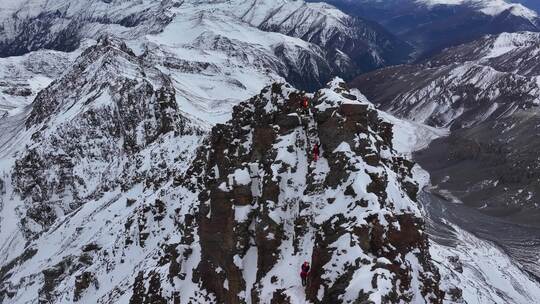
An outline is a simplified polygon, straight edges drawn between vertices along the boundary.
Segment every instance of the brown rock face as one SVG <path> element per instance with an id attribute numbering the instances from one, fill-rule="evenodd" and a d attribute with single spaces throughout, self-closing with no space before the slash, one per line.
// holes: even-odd
<path id="1" fill-rule="evenodd" d="M 268 154 L 276 137 L 276 130 L 271 127 L 273 121 L 278 120 L 285 126 L 293 127 L 299 119 L 285 115 L 281 117 L 265 116 L 261 113 L 252 113 L 251 117 L 246 117 L 244 113 L 238 113 L 242 110 L 239 106 L 233 110 L 240 121 L 232 125 L 219 126 L 214 129 L 210 138 L 211 146 L 207 148 L 208 158 L 203 160 L 205 168 L 216 171 L 214 176 L 205 179 L 208 191 L 200 195 L 201 207 L 198 222 L 203 257 L 198 269 L 198 275 L 208 289 L 212 291 L 220 302 L 231 303 L 242 303 L 237 294 L 246 289 L 242 273 L 234 262 L 235 254 L 244 255 L 249 246 L 250 238 L 254 240 L 263 255 L 257 262 L 259 271 L 263 273 L 273 265 L 272 261 L 280 242 L 278 237 L 271 241 L 267 240 L 269 233 L 280 235 L 279 226 L 268 217 L 262 216 L 263 212 L 257 212 L 256 221 L 254 211 L 246 215 L 255 221 L 255 228 L 250 231 L 249 225 L 243 225 L 235 220 L 235 207 L 249 207 L 260 201 L 260 211 L 265 210 L 264 200 L 276 200 L 275 196 L 279 191 L 279 187 L 269 179 L 259 198 L 253 194 L 251 176 L 259 173 L 250 171 L 246 164 L 256 162 L 269 170 Z M 237 170 L 246 170 L 249 181 L 245 184 L 230 177 Z M 252 138 L 253 144 L 248 151 L 238 143 L 247 139 Z M 244 128 L 244 121 L 250 123 L 252 118 L 259 125 L 248 131 Z"/>

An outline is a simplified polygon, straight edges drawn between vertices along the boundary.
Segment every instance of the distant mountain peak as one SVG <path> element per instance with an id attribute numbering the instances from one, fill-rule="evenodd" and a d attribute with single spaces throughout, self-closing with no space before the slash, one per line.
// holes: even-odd
<path id="1" fill-rule="evenodd" d="M 507 11 L 516 16 L 521 17 L 528 19 L 532 21 L 538 18 L 538 15 L 535 11 L 528 8 L 521 4 L 517 3 L 510 3 L 504 0 L 416 0 L 417 3 L 420 3 L 428 6 L 445 5 L 449 6 L 460 5 L 470 6 L 487 15 L 495 16 Z"/>

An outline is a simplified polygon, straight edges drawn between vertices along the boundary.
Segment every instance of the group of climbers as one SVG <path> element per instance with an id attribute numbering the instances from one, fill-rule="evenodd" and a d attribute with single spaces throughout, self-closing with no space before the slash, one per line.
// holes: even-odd
<path id="1" fill-rule="evenodd" d="M 308 112 L 310 107 L 310 103 L 308 98 L 304 96 L 300 100 L 300 107 L 299 107 L 304 113 Z M 318 142 L 317 142 L 313 145 L 312 152 L 312 158 L 314 162 L 317 162 L 319 158 L 320 154 L 320 146 Z"/>
<path id="2" fill-rule="evenodd" d="M 305 261 L 301 266 L 300 276 L 302 285 L 304 287 L 308 285 L 308 279 L 310 272 L 310 266 L 309 262 Z M 310 103 L 308 98 L 304 96 L 300 100 L 300 105 L 299 109 L 304 113 L 308 113 L 310 108 Z M 314 163 L 315 162 L 317 162 L 320 154 L 320 149 L 319 144 L 317 141 L 313 146 L 312 151 L 312 155 Z"/>

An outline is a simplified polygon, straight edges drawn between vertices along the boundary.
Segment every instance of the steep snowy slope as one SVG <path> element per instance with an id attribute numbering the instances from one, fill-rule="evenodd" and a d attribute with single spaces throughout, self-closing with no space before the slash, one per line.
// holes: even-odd
<path id="1" fill-rule="evenodd" d="M 271 2 L 272 8 L 268 9 L 265 5 L 261 5 L 264 1 L 255 1 L 245 12 L 241 10 L 242 19 L 263 29 L 273 31 L 277 31 L 291 36 L 298 37 L 321 46 L 328 51 L 329 61 L 338 65 L 343 65 L 342 61 L 347 62 L 346 56 L 350 57 L 362 72 L 368 70 L 386 65 L 404 62 L 409 59 L 412 48 L 407 44 L 399 40 L 374 23 L 351 17 L 331 6 L 321 3 L 315 3 L 308 5 L 302 1 L 291 2 L 282 0 Z"/>
<path id="2" fill-rule="evenodd" d="M 30 51 L 42 49 L 52 49 L 66 51 L 75 50 L 79 45 L 82 38 L 97 38 L 102 35 L 107 34 L 114 35 L 126 39 L 138 37 L 145 34 L 159 32 L 170 20 L 171 16 L 167 13 L 167 9 L 173 6 L 174 1 L 161 1 L 145 0 L 141 1 L 123 0 L 104 1 L 94 0 L 90 1 L 84 0 L 54 1 L 38 0 L 27 0 L 23 1 L 3 1 L 0 5 L 0 57 L 25 54 Z"/>
<path id="3" fill-rule="evenodd" d="M 422 224 L 414 219 L 418 211 L 413 201 L 416 192 L 408 161 L 391 156 L 391 125 L 380 121 L 376 113 L 368 104 L 357 101 L 337 80 L 329 88 L 318 92 L 311 99 L 315 107 L 307 111 L 301 108 L 302 94 L 283 85 L 275 85 L 264 90 L 260 95 L 236 108 L 231 123 L 214 129 L 206 148 L 201 151 L 194 167 L 196 176 L 203 176 L 197 182 L 200 190 L 199 229 L 202 260 L 197 270 L 203 280 L 213 281 L 216 269 L 224 269 L 224 285 L 219 281 L 210 283 L 207 288 L 216 294 L 218 301 L 236 302 L 235 298 L 251 297 L 252 302 L 284 301 L 303 304 L 305 295 L 297 289 L 298 279 L 294 269 L 304 260 L 311 260 L 313 268 L 310 284 L 306 291 L 306 298 L 316 303 L 351 302 L 360 299 L 395 302 L 399 299 L 418 302 L 437 302 L 438 292 L 431 284 L 437 279 L 428 274 L 417 276 L 409 272 L 416 268 L 421 273 L 431 268 L 425 254 L 426 239 L 416 231 Z M 241 273 L 252 272 L 252 253 L 257 255 L 255 286 L 244 296 Z M 323 152 L 317 162 L 311 151 L 318 141 Z M 395 283 L 412 274 L 412 282 L 397 288 Z M 384 265 L 404 263 L 399 270 Z M 418 255 L 414 257 L 406 253 L 416 247 Z M 425 292 L 419 294 L 415 286 L 424 286 Z M 389 228 L 399 223 L 400 231 Z M 230 226 L 231 220 L 242 228 Z M 371 294 L 370 288 L 380 289 Z M 368 288 L 364 282 L 373 282 Z"/>
<path id="4" fill-rule="evenodd" d="M 68 53 L 44 50 L 18 57 L 0 58 L 0 117 L 7 114 L 11 111 L 31 103 L 39 91 L 43 89 L 62 74 L 71 64 L 74 58 L 78 56 L 79 52 Z"/>
<path id="5" fill-rule="evenodd" d="M 324 50 L 317 46 L 296 38 L 277 33 L 263 31 L 247 24 L 235 16 L 227 13 L 225 9 L 214 12 L 211 5 L 195 5 L 188 7 L 181 7 L 174 10 L 176 17 L 160 34 L 152 35 L 141 41 L 137 40 L 128 43 L 146 60 L 157 66 L 172 77 L 178 97 L 190 105 L 183 108 L 198 117 L 213 122 L 225 122 L 229 117 L 232 106 L 243 100 L 247 99 L 269 83 L 286 78 L 304 87 L 316 86 L 333 73 L 330 64 L 326 61 Z M 229 92 L 236 92 L 233 96 Z"/>
<path id="6" fill-rule="evenodd" d="M 350 303 L 360 300 L 369 300 L 375 303 L 442 303 L 460 303 L 464 299 L 478 299 L 477 303 L 523 303 L 534 298 L 538 287 L 491 246 L 463 233 L 463 245 L 457 248 L 436 244 L 431 250 L 444 278 L 439 284 L 437 270 L 431 263 L 427 239 L 416 200 L 417 191 L 423 180 L 412 163 L 396 154 L 412 151 L 400 141 L 416 126 L 404 122 L 397 128 L 391 124 L 400 120 L 378 113 L 358 92 L 345 89 L 337 79 L 326 89 L 307 95 L 282 84 L 276 84 L 235 108 L 232 120 L 213 129 L 199 147 L 199 136 L 171 130 L 137 151 L 125 151 L 127 174 L 122 174 L 120 182 L 112 184 L 57 221 L 24 246 L 20 238 L 13 238 L 9 250 L 4 246 L 5 261 L 0 269 L 2 303 L 32 303 L 37 299 L 49 303 L 252 303 L 265 302 L 296 303 Z M 105 71 L 116 71 L 120 62 L 124 71 L 134 64 L 128 49 L 111 41 L 102 41 L 87 52 L 111 64 Z M 78 109 L 76 122 L 115 109 L 123 113 L 112 93 L 108 98 L 92 99 L 82 98 L 70 107 Z M 30 122 L 48 121 L 38 133 L 51 135 L 58 132 L 58 123 L 71 114 L 62 110 L 67 103 L 59 106 L 47 117 L 31 116 Z M 490 294 L 500 283 L 483 278 L 494 256 L 511 268 L 505 270 L 491 269 L 490 275 L 519 281 Z M 313 268 L 308 288 L 302 289 L 297 271 L 304 260 L 311 261 Z M 143 78 L 130 73 L 131 80 L 123 83 L 129 89 L 134 80 L 154 82 L 156 71 L 148 67 Z M 95 149 L 78 151 L 98 164 L 97 153 L 112 152 L 99 144 Z M 155 96 L 143 94 L 134 105 L 144 108 L 153 107 Z M 114 141 L 115 136 L 104 133 L 100 123 L 83 128 L 89 134 L 101 134 Z M 73 137 L 56 137 L 57 144 L 62 147 L 73 145 Z M 321 145 L 320 159 L 314 161 L 311 151 L 315 142 Z M 305 95 L 311 102 L 310 110 L 304 110 L 299 104 Z M 68 167 L 52 166 L 50 172 L 62 173 Z M 7 180 L 4 198 L 14 195 Z M 84 54 L 78 61 L 79 68 L 86 67 Z M 450 268 L 462 262 L 466 271 Z M 479 246 L 473 259 L 470 253 L 471 246 Z M 58 81 L 48 90 L 52 92 L 63 81 Z M 58 202 L 73 200 L 68 196 L 62 196 Z M 46 145 L 34 150 L 47 152 Z M 474 292 L 479 285 L 483 288 L 481 293 Z M 114 89 L 105 86 L 101 92 Z"/>
<path id="7" fill-rule="evenodd" d="M 392 125 L 381 120 L 373 108 L 345 89 L 338 80 L 328 88 L 308 97 L 313 105 L 308 111 L 299 107 L 304 94 L 285 85 L 276 84 L 234 109 L 233 119 L 229 123 L 215 127 L 194 156 L 192 135 L 195 129 L 183 128 L 185 121 L 167 101 L 167 83 L 159 72 L 146 67 L 143 78 L 125 47 L 102 40 L 99 45 L 87 50 L 94 60 L 81 56 L 74 70 L 39 95 L 52 97 L 56 87 L 68 85 L 76 72 L 82 76 L 94 67 L 106 65 L 95 77 L 112 77 L 121 63 L 123 73 L 116 86 L 105 86 L 91 95 L 85 94 L 65 98 L 66 102 L 55 106 L 54 99 L 39 99 L 27 122 L 29 130 L 34 130 L 33 140 L 42 143 L 21 154 L 15 165 L 13 189 L 6 190 L 24 198 L 31 208 L 37 207 L 33 195 L 45 200 L 54 195 L 47 205 L 54 211 L 70 212 L 64 216 L 45 210 L 28 214 L 25 224 L 53 225 L 24 247 L 12 247 L 2 270 L 1 294 L 5 303 L 29 303 L 38 298 L 51 303 L 71 302 L 126 303 L 208 302 L 249 303 L 276 301 L 296 303 L 337 301 L 352 302 L 359 299 L 383 302 L 439 303 L 443 295 L 438 288 L 438 276 L 430 261 L 427 240 L 415 201 L 418 188 L 411 171 L 413 164 L 395 154 L 392 148 Z M 313 271 L 305 294 L 295 271 L 303 260 L 311 260 Z M 105 163 L 115 148 L 123 153 L 104 175 L 99 167 L 86 167 L 86 174 L 78 176 L 86 163 Z M 317 141 L 321 146 L 321 158 L 315 162 L 310 151 Z M 149 118 L 136 126 L 129 123 L 137 112 Z M 37 111 L 44 102 L 52 105 L 47 112 Z M 122 127 L 108 126 L 108 121 L 127 123 Z M 64 205 L 78 198 L 85 198 L 82 204 Z M 86 141 L 73 141 L 72 130 L 84 131 L 73 135 Z M 94 143 L 92 150 L 81 147 L 84 142 Z M 54 139 L 57 149 L 48 146 L 48 139 Z M 105 120 L 99 124 L 89 124 L 98 117 Z M 45 169 L 38 169 L 44 161 L 51 162 Z M 136 99 L 129 98 L 131 92 L 139 92 Z M 44 173 L 31 176 L 23 174 L 36 171 Z M 138 106 L 128 112 L 123 106 Z M 97 177 L 108 178 L 99 184 Z M 115 99 L 120 93 L 128 98 Z M 77 121 L 78 128 L 68 121 Z"/>
<path id="8" fill-rule="evenodd" d="M 0 59 L 1 77 L 8 89 L 0 95 L 6 110 L 0 121 L 0 165 L 0 303 L 349 303 L 371 301 L 375 303 L 437 303 L 463 300 L 451 293 L 461 288 L 467 297 L 474 288 L 487 283 L 486 290 L 497 290 L 497 282 L 448 271 L 444 248 L 430 247 L 417 200 L 419 185 L 418 167 L 408 160 L 413 138 L 422 147 L 440 131 L 412 122 L 404 122 L 378 111 L 357 91 L 349 91 L 339 79 L 312 95 L 282 83 L 287 79 L 304 88 L 317 87 L 333 74 L 361 66 L 354 54 L 367 54 L 377 64 L 389 63 L 384 54 L 393 48 L 389 37 L 361 27 L 362 23 L 328 6 L 297 1 L 70 1 L 66 6 L 54 1 L 33 0 L 20 2 L 4 2 L 2 35 L 10 52 L 18 45 L 23 56 Z M 535 299 L 536 285 L 514 267 L 508 272 L 497 271 L 495 278 L 507 275 L 520 283 L 491 298 L 484 290 L 481 303 L 523 303 L 523 299 Z M 307 259 L 313 265 L 308 288 L 302 288 L 298 274 L 300 264 Z M 485 273 L 484 260 L 471 262 L 471 272 Z M 28 52 L 38 48 L 78 49 L 71 53 L 43 50 Z M 314 161 L 313 146 L 320 144 L 320 159 Z M 311 110 L 302 109 L 299 102 L 307 96 Z M 251 97 L 276 80 L 280 81 Z"/>
<path id="9" fill-rule="evenodd" d="M 278 33 L 264 31 L 243 21 L 236 15 L 238 7 L 229 3 L 201 2 L 144 2 L 121 1 L 69 2 L 65 5 L 37 0 L 10 4 L 14 14 L 3 14 L 4 26 L 2 35 L 10 46 L 24 45 L 18 38 L 34 43 L 50 43 L 56 39 L 67 41 L 63 35 L 64 18 L 76 20 L 65 29 L 77 30 L 77 51 L 70 53 L 43 50 L 1 60 L 5 68 L 1 126 L 4 131 L 0 136 L 3 175 L 1 183 L 6 199 L 15 191 L 21 193 L 21 200 L 13 198 L 3 206 L 2 240 L 4 257 L 8 255 L 13 246 L 23 246 L 20 236 L 30 237 L 49 227 L 58 217 L 77 209 L 80 204 L 114 184 L 118 184 L 131 169 L 130 164 L 133 159 L 148 159 L 136 154 L 157 139 L 163 124 L 164 114 L 147 117 L 149 109 L 138 109 L 133 115 L 124 113 L 91 115 L 107 117 L 100 132 L 84 130 L 104 121 L 99 117 L 78 117 L 89 105 L 82 106 L 81 100 L 98 105 L 112 97 L 124 112 L 132 108 L 123 104 L 122 98 L 145 98 L 152 95 L 159 104 L 168 104 L 181 112 L 182 120 L 197 121 L 198 129 L 207 129 L 212 124 L 228 120 L 233 106 L 253 95 L 268 83 L 286 78 L 306 86 L 317 87 L 335 71 L 327 60 L 326 51 L 318 45 Z M 132 51 L 115 39 L 101 38 L 97 47 L 87 47 L 96 42 L 90 39 L 105 34 L 127 38 Z M 295 10 L 309 10 L 318 14 L 327 10 L 337 14 L 334 8 L 326 7 L 321 11 L 311 9 L 309 5 L 285 1 L 282 6 L 294 5 Z M 87 138 L 83 145 L 73 140 L 59 150 L 58 138 Z M 33 25 L 17 24 L 23 20 L 32 20 L 44 28 L 34 31 Z M 119 21 L 134 15 L 141 22 L 126 24 Z M 55 130 L 50 133 L 34 132 L 45 124 Z M 153 16 L 156 11 L 166 12 L 167 22 Z M 36 97 L 37 92 L 62 75 L 63 76 Z M 136 124 L 142 117 L 149 118 L 142 126 Z M 36 48 L 48 47 L 64 49 L 53 45 L 37 45 Z M 345 67 L 348 56 L 344 54 L 341 62 Z M 14 176 L 9 172 L 15 164 L 17 172 Z M 166 88 L 163 96 L 156 95 L 162 88 Z M 26 105 L 35 98 L 33 109 Z M 52 11 L 51 19 L 43 20 Z M 81 57 L 74 63 L 74 58 L 81 53 Z M 342 25 L 334 33 L 346 28 Z M 85 150 L 94 151 L 86 156 Z"/>
<path id="10" fill-rule="evenodd" d="M 15 130 L 5 145 L 9 146 L 2 158 L 2 178 L 4 203 L 2 207 L 2 253 L 4 258 L 13 251 L 12 246 L 20 247 L 24 245 L 20 235 L 28 239 L 48 228 L 60 217 L 70 213 L 89 200 L 101 197 L 107 189 L 121 186 L 128 187 L 137 179 L 145 179 L 149 187 L 152 180 L 158 180 L 171 173 L 167 170 L 150 167 L 160 162 L 164 162 L 177 144 L 173 142 L 154 148 L 154 154 L 142 155 L 140 150 L 152 150 L 152 145 L 161 140 L 163 134 L 172 132 L 178 134 L 201 134 L 200 127 L 192 126 L 188 119 L 180 114 L 171 80 L 156 68 L 144 65 L 126 46 L 116 41 L 102 39 L 98 44 L 87 49 L 64 75 L 38 94 L 31 108 L 24 107 L 24 113 L 3 119 L 2 124 L 14 123 L 19 126 L 17 119 L 22 119 L 23 126 Z M 18 242 L 7 241 L 16 238 Z"/>
<path id="11" fill-rule="evenodd" d="M 444 220 L 433 223 L 436 230 L 450 232 L 450 237 L 438 241 L 437 236 L 433 235 L 431 254 L 440 271 L 443 288 L 448 291 L 446 295 L 446 303 L 479 303 L 494 304 L 521 303 L 526 304 L 540 302 L 540 285 L 537 280 L 523 271 L 523 265 L 516 264 L 514 260 L 510 259 L 506 253 L 495 245 L 479 238 L 449 222 Z M 432 229 L 428 228 L 429 232 L 435 234 Z M 427 215 L 428 219 L 433 215 Z"/>

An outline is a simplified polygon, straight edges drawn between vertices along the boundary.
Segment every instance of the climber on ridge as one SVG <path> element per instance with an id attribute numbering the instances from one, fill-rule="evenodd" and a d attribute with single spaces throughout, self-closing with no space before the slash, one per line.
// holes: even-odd
<path id="1" fill-rule="evenodd" d="M 301 272 L 300 274 L 302 282 L 302 286 L 306 286 L 307 284 L 307 279 L 309 274 L 310 268 L 310 266 L 308 262 L 306 260 L 301 267 Z"/>
<path id="2" fill-rule="evenodd" d="M 319 157 L 320 152 L 319 149 L 319 144 L 317 143 L 316 142 L 313 148 L 313 158 L 316 163 Z"/>
<path id="3" fill-rule="evenodd" d="M 308 109 L 309 107 L 309 101 L 307 97 L 304 97 L 301 104 L 304 109 Z"/>

